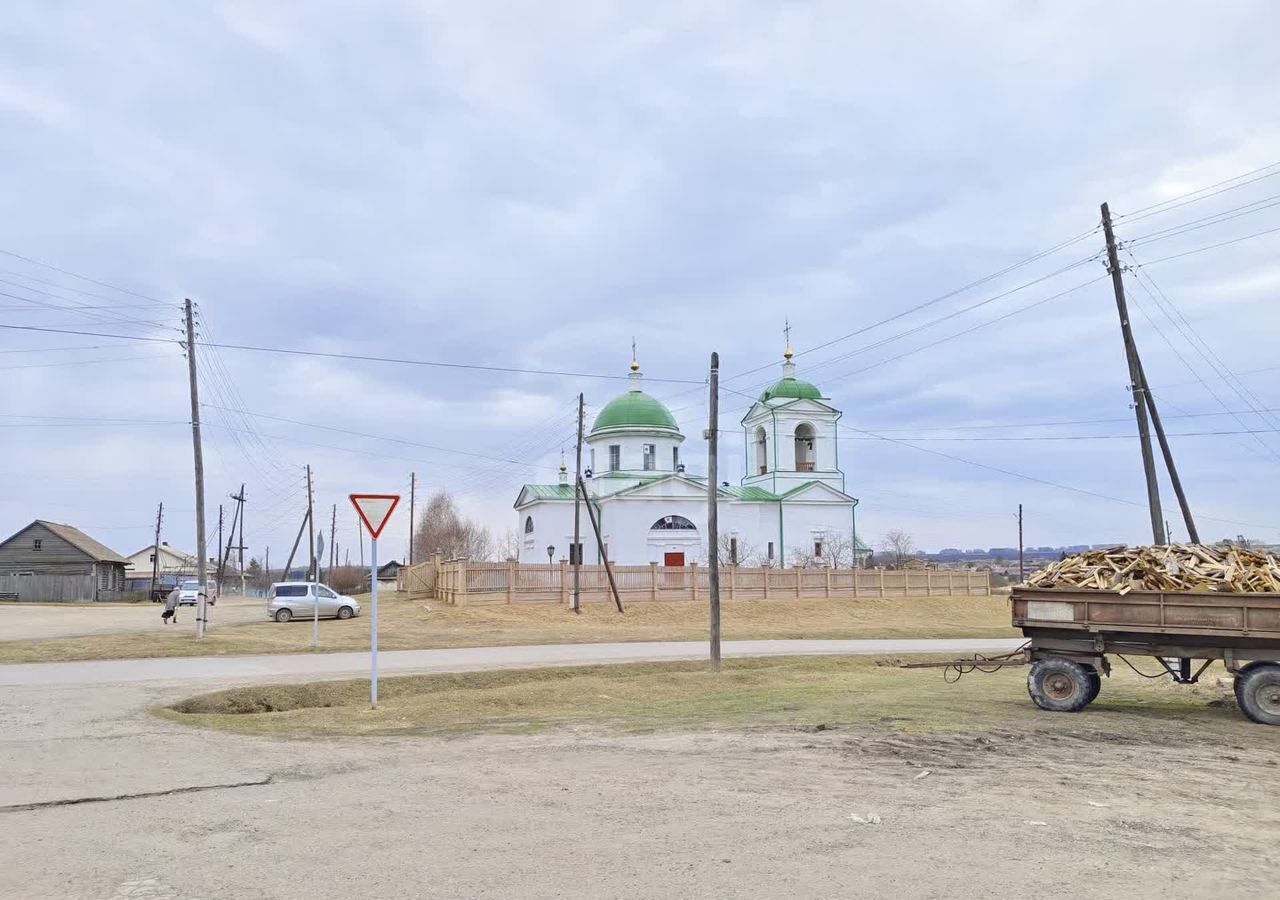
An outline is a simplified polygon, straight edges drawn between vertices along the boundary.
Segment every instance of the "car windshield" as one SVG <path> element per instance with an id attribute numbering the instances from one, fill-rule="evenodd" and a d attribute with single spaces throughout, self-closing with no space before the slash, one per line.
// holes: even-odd
<path id="1" fill-rule="evenodd" d="M 276 597 L 301 597 L 307 595 L 307 585 L 277 585 L 274 592 Z"/>
<path id="2" fill-rule="evenodd" d="M 181 587 L 184 590 L 197 590 L 199 586 L 199 581 L 185 581 L 187 582 L 182 582 Z"/>

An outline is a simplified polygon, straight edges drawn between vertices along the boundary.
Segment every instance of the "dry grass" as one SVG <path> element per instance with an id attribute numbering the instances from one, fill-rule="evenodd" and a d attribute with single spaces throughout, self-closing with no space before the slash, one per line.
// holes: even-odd
<path id="1" fill-rule="evenodd" d="M 1051 714 L 1037 710 L 1026 696 L 1024 668 L 969 675 L 956 684 L 945 684 L 938 670 L 903 670 L 882 661 L 853 657 L 807 657 L 728 660 L 719 675 L 702 663 L 672 663 L 533 669 L 403 677 L 380 680 L 380 708 L 369 709 L 367 680 L 252 687 L 198 696 L 161 711 L 166 718 L 236 731 L 283 736 L 421 734 L 453 734 L 480 731 L 527 731 L 554 727 L 583 726 L 628 731 L 756 726 L 828 728 L 864 724 L 911 732 L 985 732 L 1005 728 L 1093 726 L 1116 740 L 1139 729 L 1159 732 L 1173 725 L 1213 741 L 1250 726 L 1222 698 L 1225 692 L 1208 683 L 1192 688 L 1147 682 L 1126 671 L 1106 680 L 1099 700 L 1081 715 Z"/>
<path id="2" fill-rule="evenodd" d="M 453 607 L 433 601 L 410 601 L 397 594 L 379 596 L 379 649 L 409 649 L 536 644 L 705 639 L 707 628 L 707 606 L 701 603 L 636 603 L 621 616 L 608 604 L 591 604 L 577 615 L 557 605 Z M 1012 637 L 1019 634 L 1011 628 L 1007 597 L 915 597 L 881 599 L 741 601 L 723 604 L 722 618 L 724 639 Z M 310 620 L 282 624 L 268 621 L 220 628 L 215 618 L 205 639 L 197 643 L 190 627 L 164 628 L 157 617 L 155 631 L 30 641 L 0 642 L 0 663 L 200 655 L 244 655 L 311 651 L 312 627 Z M 368 604 L 364 600 L 365 616 L 347 621 L 321 620 L 321 651 L 355 651 L 369 648 Z"/>

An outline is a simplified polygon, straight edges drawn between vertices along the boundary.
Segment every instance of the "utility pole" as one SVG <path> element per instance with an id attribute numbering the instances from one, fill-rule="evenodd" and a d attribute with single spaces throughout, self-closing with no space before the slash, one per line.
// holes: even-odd
<path id="1" fill-rule="evenodd" d="M 226 558 L 230 551 L 229 541 L 225 552 L 223 549 L 223 537 L 224 515 L 223 505 L 220 502 L 218 514 L 218 538 L 219 560 L 218 567 L 216 571 L 216 580 L 220 586 L 224 576 Z"/>
<path id="2" fill-rule="evenodd" d="M 300 525 L 299 531 L 287 560 L 286 565 L 282 573 L 282 580 L 286 581 L 290 580 L 290 573 L 295 555 L 302 538 L 302 534 L 307 528 L 308 523 L 310 519 L 310 508 L 304 514 L 303 519 Z"/>
<path id="3" fill-rule="evenodd" d="M 335 539 L 336 531 L 336 504 L 334 504 L 332 509 L 331 522 L 331 529 L 329 547 L 329 567 L 328 576 L 330 581 L 332 581 L 332 574 L 335 560 L 336 550 L 336 543 Z"/>
<path id="4" fill-rule="evenodd" d="M 198 391 L 193 302 L 187 297 L 184 303 L 189 384 L 192 425 L 196 513 L 197 571 L 199 590 L 197 597 L 196 637 L 202 639 L 205 633 L 207 576 L 206 568 L 207 560 L 204 507 L 204 476 L 200 422 L 200 408 Z"/>
<path id="5" fill-rule="evenodd" d="M 573 543 L 571 549 L 571 559 L 573 566 L 572 610 L 576 613 L 580 613 L 580 579 L 582 559 L 582 552 L 580 526 L 580 508 L 583 497 L 579 487 L 583 485 L 582 472 L 582 450 L 584 426 L 584 395 L 580 392 L 578 400 L 578 420 L 575 462 L 574 525 Z"/>
<path id="6" fill-rule="evenodd" d="M 619 612 L 623 613 L 623 606 L 618 593 L 610 562 L 608 558 L 594 509 L 588 499 L 585 506 L 593 529 L 596 536 L 599 553 L 604 565 L 615 604 Z M 585 484 L 579 479 L 578 488 L 585 500 L 586 496 Z"/>
<path id="7" fill-rule="evenodd" d="M 263 571 L 265 581 L 265 585 L 268 589 L 272 581 L 271 577 L 270 562 L 270 549 L 268 545 L 265 549 Z"/>
<path id="8" fill-rule="evenodd" d="M 156 522 L 153 556 L 152 563 L 152 573 L 150 589 L 148 600 L 154 600 L 155 596 L 159 573 L 160 557 L 160 541 L 161 527 L 163 512 L 163 501 L 159 505 Z"/>
<path id="9" fill-rule="evenodd" d="M 1143 393 L 1150 410 L 1152 424 L 1155 428 L 1163 459 L 1182 514 L 1190 542 L 1196 544 L 1200 543 L 1198 533 L 1172 454 L 1158 411 L 1154 398 L 1145 375 L 1145 370 L 1139 357 L 1137 361 L 1138 372 L 1141 379 Z M 1170 540 L 1167 519 L 1165 525 L 1165 539 Z"/>
<path id="10" fill-rule="evenodd" d="M 411 481 L 409 511 L 409 542 L 407 558 L 408 565 L 412 565 L 414 561 L 414 539 L 415 517 L 416 483 L 416 472 L 411 472 Z"/>
<path id="11" fill-rule="evenodd" d="M 239 535 L 238 540 L 239 548 L 239 561 L 241 596 L 244 597 L 246 593 L 246 589 L 244 555 L 245 548 L 243 531 L 245 514 L 244 505 L 246 501 L 245 492 L 245 486 L 242 482 L 239 498 L 240 509 L 239 510 Z"/>
<path id="12" fill-rule="evenodd" d="M 718 435 L 718 382 L 719 360 L 717 351 L 711 354 L 709 384 L 709 421 L 706 436 L 708 443 L 707 483 L 708 525 L 708 562 L 710 617 L 710 655 L 713 668 L 719 671 L 721 663 L 720 607 L 718 549 L 718 478 L 717 465 Z"/>
<path id="13" fill-rule="evenodd" d="M 313 489 L 311 468 L 308 463 L 306 467 L 307 491 L 307 523 L 308 529 L 309 563 L 306 581 L 316 580 L 316 561 L 313 508 Z"/>
<path id="14" fill-rule="evenodd" d="M 1104 203 L 1100 206 L 1107 249 L 1108 263 L 1118 310 L 1129 373 L 1131 391 L 1138 427 L 1154 544 L 1161 545 L 1166 543 L 1164 532 L 1159 490 L 1147 414 L 1147 392 L 1145 388 L 1135 342 L 1132 334 L 1125 296 L 1123 282 L 1108 204 Z"/>
<path id="15" fill-rule="evenodd" d="M 1025 583 L 1024 543 L 1023 536 L 1023 506 L 1020 502 L 1018 506 L 1018 529 L 1019 563 L 1019 584 Z"/>

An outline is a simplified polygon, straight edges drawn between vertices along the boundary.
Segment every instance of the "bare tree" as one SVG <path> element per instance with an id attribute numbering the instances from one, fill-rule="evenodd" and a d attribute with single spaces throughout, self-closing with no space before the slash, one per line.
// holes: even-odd
<path id="1" fill-rule="evenodd" d="M 886 533 L 880 542 L 880 547 L 885 553 L 892 568 L 899 568 L 908 560 L 914 557 L 916 550 L 913 537 L 902 530 L 894 529 Z"/>
<path id="2" fill-rule="evenodd" d="M 718 561 L 721 566 L 758 566 L 763 564 L 757 547 L 739 536 L 723 532 L 718 535 Z M 708 547 L 705 539 L 701 544 L 698 556 L 699 565 L 706 565 L 709 560 Z"/>
<path id="3" fill-rule="evenodd" d="M 519 538 L 514 528 L 508 527 L 504 532 L 500 542 L 502 558 L 504 560 L 518 559 L 520 546 Z"/>
<path id="4" fill-rule="evenodd" d="M 494 553 L 494 542 L 488 528 L 462 515 L 452 495 L 441 489 L 430 496 L 422 513 L 415 534 L 415 558 L 426 560 L 432 553 L 440 553 L 445 559 L 464 558 L 479 560 L 489 559 Z"/>

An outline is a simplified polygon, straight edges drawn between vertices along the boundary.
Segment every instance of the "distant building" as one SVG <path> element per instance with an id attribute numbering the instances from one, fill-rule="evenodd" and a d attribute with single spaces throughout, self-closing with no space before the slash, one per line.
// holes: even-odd
<path id="1" fill-rule="evenodd" d="M 37 520 L 0 543 L 0 597 L 23 600 L 83 601 L 117 599 L 126 589 L 126 559 L 73 526 L 42 520 Z"/>
<path id="2" fill-rule="evenodd" d="M 197 574 L 197 561 L 194 555 L 173 549 L 166 543 L 162 542 L 159 548 L 159 566 L 158 571 L 160 576 L 193 576 Z M 156 548 L 152 543 L 127 557 L 126 573 L 129 578 L 150 578 L 153 571 L 153 564 L 156 554 Z"/>

